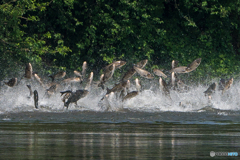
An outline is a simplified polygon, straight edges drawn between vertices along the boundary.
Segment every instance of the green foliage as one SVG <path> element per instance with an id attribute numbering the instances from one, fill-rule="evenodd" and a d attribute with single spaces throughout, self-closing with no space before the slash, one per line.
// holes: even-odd
<path id="1" fill-rule="evenodd" d="M 87 1 L 67 0 L 56 0 L 46 1 L 26 0 L 14 1 L 4 1 L 0 3 L 0 63 L 2 67 L 0 71 L 4 77 L 9 76 L 7 70 L 11 67 L 23 66 L 24 63 L 29 62 L 36 64 L 38 66 L 46 67 L 45 72 L 49 73 L 53 70 L 62 68 L 71 70 L 76 69 L 81 70 L 82 62 L 87 60 L 91 69 L 99 72 L 103 66 L 117 60 L 125 60 L 130 65 L 144 59 L 148 59 L 152 68 L 161 68 L 165 67 L 165 70 L 170 70 L 170 64 L 173 59 L 179 60 L 181 65 L 187 65 L 197 58 L 202 57 L 202 62 L 197 71 L 193 72 L 190 77 L 205 79 L 206 77 L 211 78 L 218 76 L 239 76 L 240 42 L 239 18 L 240 12 L 240 2 L 236 1 L 214 0 L 185 0 L 181 1 L 171 0 L 118 0 L 114 1 L 106 0 L 91 0 Z"/>
<path id="2" fill-rule="evenodd" d="M 33 28 L 37 29 L 37 26 L 32 26 L 31 24 L 40 22 L 40 17 L 33 13 L 45 13 L 47 7 L 51 4 L 48 2 L 43 2 L 39 3 L 34 0 L 24 0 L 18 1 L 12 0 L 14 1 L 5 1 L 1 2 L 0 9 L 0 45 L 0 60 L 1 66 L 0 72 L 6 77 L 9 72 L 19 71 L 13 69 L 18 67 L 19 65 L 24 66 L 24 63 L 30 62 L 33 63 L 35 62 L 39 64 L 42 62 L 42 56 L 45 56 L 47 54 L 56 54 L 65 55 L 67 51 L 71 51 L 68 47 L 64 45 L 63 41 L 61 41 L 61 37 L 56 37 L 51 39 L 60 41 L 53 47 L 51 43 L 48 43 L 49 35 L 44 34 L 40 34 L 37 32 L 32 32 Z M 55 31 L 51 33 L 53 35 Z"/>

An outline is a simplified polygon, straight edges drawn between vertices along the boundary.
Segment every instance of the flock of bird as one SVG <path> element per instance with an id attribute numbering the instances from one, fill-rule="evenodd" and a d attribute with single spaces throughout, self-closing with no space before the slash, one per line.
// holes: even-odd
<path id="1" fill-rule="evenodd" d="M 60 91 L 64 105 L 67 109 L 71 103 L 75 103 L 77 106 L 77 101 L 82 98 L 86 97 L 91 90 L 92 87 L 95 83 L 95 86 L 100 87 L 104 90 L 106 90 L 106 94 L 100 101 L 104 100 L 107 102 L 109 95 L 113 94 L 122 101 L 125 101 L 134 97 L 138 95 L 142 90 L 142 86 L 138 78 L 135 79 L 135 84 L 136 90 L 130 92 L 130 80 L 133 75 L 137 73 L 142 77 L 149 79 L 153 79 L 155 75 L 159 77 L 159 84 L 162 94 L 171 99 L 170 90 L 175 90 L 181 92 L 185 92 L 190 88 L 179 79 L 177 75 L 191 72 L 195 70 L 199 66 L 201 62 L 201 58 L 198 58 L 191 63 L 187 66 L 178 66 L 178 61 L 174 60 L 172 62 L 172 68 L 169 72 L 171 73 L 170 80 L 167 84 L 165 80 L 168 76 L 161 70 L 157 69 L 153 69 L 153 74 L 142 68 L 144 68 L 148 61 L 149 60 L 143 60 L 139 62 L 134 65 L 125 73 L 117 84 L 110 89 L 105 86 L 107 81 L 111 79 L 116 69 L 119 69 L 127 63 L 124 61 L 116 61 L 108 65 L 103 68 L 103 73 L 100 77 L 99 81 L 93 83 L 93 73 L 92 71 L 86 79 L 87 61 L 84 62 L 82 68 L 82 72 L 74 71 L 75 77 L 71 78 L 63 79 L 66 75 L 66 71 L 60 71 L 55 74 L 49 76 L 52 80 L 52 82 L 47 84 L 44 83 L 37 73 L 33 71 L 31 63 L 27 63 L 26 66 L 24 75 L 23 75 L 18 83 L 17 78 L 11 78 L 8 82 L 4 82 L 7 86 L 12 87 L 18 85 L 23 78 L 28 79 L 34 79 L 44 88 L 46 92 L 44 96 L 51 97 L 51 95 L 62 89 L 61 87 L 67 84 L 77 83 L 81 84 L 85 83 L 85 88 L 76 90 L 75 92 L 71 90 Z M 232 86 L 233 82 L 233 77 L 227 81 L 221 79 L 218 85 L 218 89 L 222 90 L 222 94 Z M 210 101 L 212 95 L 215 91 L 217 87 L 217 83 L 213 82 L 204 93 Z M 36 90 L 32 91 L 30 83 L 27 86 L 30 92 L 30 97 L 32 97 L 33 95 L 35 108 L 38 108 L 38 91 Z M 110 110 L 109 106 L 106 110 Z"/>

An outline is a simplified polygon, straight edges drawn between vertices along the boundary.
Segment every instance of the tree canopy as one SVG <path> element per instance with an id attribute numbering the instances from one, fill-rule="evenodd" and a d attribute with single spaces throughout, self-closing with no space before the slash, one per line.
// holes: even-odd
<path id="1" fill-rule="evenodd" d="M 190 63 L 195 59 L 201 57 L 202 61 L 197 73 L 200 76 L 209 75 L 210 77 L 231 75 L 232 76 L 238 76 L 240 55 L 240 31 L 238 27 L 240 23 L 240 1 L 212 0 L 118 0 L 114 1 L 108 0 L 90 0 L 86 1 L 70 0 L 3 0 L 0 4 L 0 51 L 1 77 L 3 78 L 19 71 L 19 66 L 24 66 L 24 63 L 30 62 L 40 67 L 47 67 L 46 72 L 51 72 L 48 68 L 63 69 L 81 69 L 81 65 L 83 61 L 87 61 L 92 69 L 99 70 L 105 65 L 116 60 L 124 60 L 131 64 L 143 59 L 148 59 L 153 68 L 169 67 L 165 69 L 170 69 L 170 63 L 173 59 L 179 60 L 182 65 L 186 65 Z"/>

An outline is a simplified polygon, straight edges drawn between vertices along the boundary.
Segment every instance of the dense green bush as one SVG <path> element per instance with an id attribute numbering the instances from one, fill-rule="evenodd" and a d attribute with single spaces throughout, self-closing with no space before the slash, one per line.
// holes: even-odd
<path id="1" fill-rule="evenodd" d="M 48 74 L 58 69 L 71 70 L 81 70 L 83 61 L 87 61 L 91 70 L 99 72 L 102 67 L 116 60 L 126 60 L 130 66 L 140 60 L 145 59 L 149 59 L 148 71 L 152 68 L 164 68 L 169 71 L 172 59 L 179 60 L 181 65 L 187 65 L 197 58 L 202 57 L 202 62 L 197 71 L 190 73 L 192 80 L 226 76 L 232 76 L 235 78 L 239 76 L 240 42 L 239 17 L 240 13 L 240 1 L 212 0 L 205 1 L 195 0 L 118 0 L 114 1 L 108 0 L 90 0 L 86 1 L 68 0 L 63 0 L 39 1 L 31 0 L 9 1 L 5 0 L 0 3 L 0 51 L 1 79 L 15 75 L 24 68 L 24 64 L 28 62 L 33 63 L 36 68 L 45 68 L 42 74 Z"/>

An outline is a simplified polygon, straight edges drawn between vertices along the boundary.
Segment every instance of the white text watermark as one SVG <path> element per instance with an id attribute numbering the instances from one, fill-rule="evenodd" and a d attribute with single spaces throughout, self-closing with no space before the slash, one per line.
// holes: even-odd
<path id="1" fill-rule="evenodd" d="M 211 157 L 218 156 L 238 156 L 238 152 L 217 152 L 211 151 L 210 154 Z"/>

